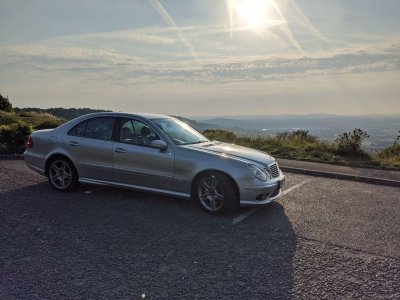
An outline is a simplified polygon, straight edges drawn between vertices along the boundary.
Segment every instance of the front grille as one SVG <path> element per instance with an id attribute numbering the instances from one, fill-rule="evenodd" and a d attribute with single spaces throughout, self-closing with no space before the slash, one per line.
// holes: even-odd
<path id="1" fill-rule="evenodd" d="M 270 173 L 272 176 L 272 177 L 276 178 L 274 177 L 279 177 L 279 169 L 277 164 L 275 163 L 272 164 L 268 166 L 268 167 L 270 171 Z"/>

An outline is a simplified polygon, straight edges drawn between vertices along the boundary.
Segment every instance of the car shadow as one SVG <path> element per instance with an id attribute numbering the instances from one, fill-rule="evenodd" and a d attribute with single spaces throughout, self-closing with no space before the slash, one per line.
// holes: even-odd
<path id="1" fill-rule="evenodd" d="M 276 203 L 262 209 L 241 223 L 233 225 L 230 216 L 214 216 L 202 211 L 191 202 L 174 198 L 119 189 L 82 186 L 72 193 L 61 193 L 53 190 L 46 181 L 3 194 L 1 217 L 2 244 L 5 250 L 2 255 L 4 288 L 3 295 L 6 299 L 23 297 L 31 299 L 56 298 L 95 298 L 99 299 L 122 298 L 140 298 L 143 293 L 147 299 L 226 299 L 261 299 L 290 298 L 293 284 L 293 257 L 296 247 L 296 236 L 282 204 Z"/>

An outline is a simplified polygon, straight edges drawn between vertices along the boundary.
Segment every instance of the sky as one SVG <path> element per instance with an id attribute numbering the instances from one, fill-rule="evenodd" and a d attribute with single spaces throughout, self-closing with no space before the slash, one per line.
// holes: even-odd
<path id="1" fill-rule="evenodd" d="M 384 115 L 400 115 L 400 0 L 201 0 L 64 0 L 0 0 L 0 93 L 9 97 L 15 107 L 87 107 L 123 111 L 146 112 L 188 116 L 305 114 Z"/>

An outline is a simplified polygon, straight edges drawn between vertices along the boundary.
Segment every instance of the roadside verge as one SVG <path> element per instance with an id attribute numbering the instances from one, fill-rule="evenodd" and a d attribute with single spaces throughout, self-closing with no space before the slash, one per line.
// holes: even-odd
<path id="1" fill-rule="evenodd" d="M 292 160 L 282 159 L 278 159 L 279 167 L 285 172 L 315 176 L 356 181 L 376 184 L 381 185 L 400 187 L 400 172 L 396 171 L 383 170 L 379 169 L 361 168 L 327 164 L 312 162 Z"/>

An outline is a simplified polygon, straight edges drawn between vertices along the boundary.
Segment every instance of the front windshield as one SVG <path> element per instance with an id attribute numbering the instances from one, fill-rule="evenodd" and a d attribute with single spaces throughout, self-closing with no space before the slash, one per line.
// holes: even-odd
<path id="1" fill-rule="evenodd" d="M 182 145 L 200 143 L 210 141 L 201 134 L 185 123 L 177 119 L 171 118 L 164 118 L 162 119 L 151 119 L 176 145 Z"/>

